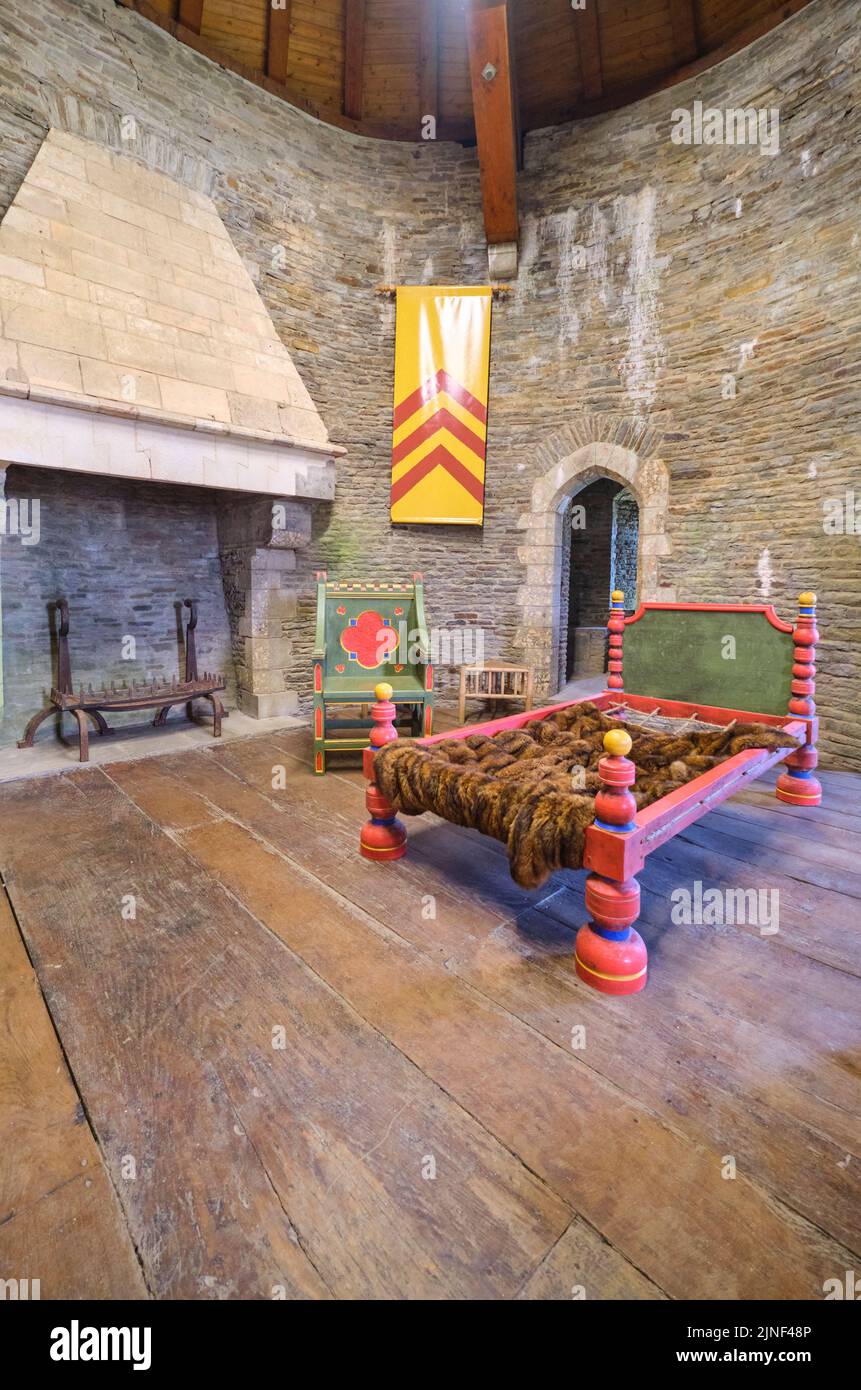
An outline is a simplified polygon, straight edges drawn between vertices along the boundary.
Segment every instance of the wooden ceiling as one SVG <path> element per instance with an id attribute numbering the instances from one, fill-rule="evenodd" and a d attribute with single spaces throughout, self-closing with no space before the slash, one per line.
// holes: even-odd
<path id="1" fill-rule="evenodd" d="M 435 117 L 437 138 L 475 140 L 467 19 L 470 11 L 501 6 L 498 0 L 277 0 L 121 0 L 124 4 L 169 29 L 175 36 L 328 122 L 384 138 L 421 141 L 423 116 Z M 572 0 L 507 0 L 511 78 L 521 133 L 621 105 L 718 62 L 803 7 L 809 0 L 574 0 L 584 8 L 572 8 Z"/>

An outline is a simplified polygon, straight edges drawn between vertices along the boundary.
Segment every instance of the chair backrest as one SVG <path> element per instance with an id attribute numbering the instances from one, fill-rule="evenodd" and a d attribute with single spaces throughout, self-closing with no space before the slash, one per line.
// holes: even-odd
<path id="1" fill-rule="evenodd" d="M 330 581 L 322 574 L 318 578 L 317 649 L 326 648 L 326 675 L 367 676 L 369 688 L 378 680 L 405 672 L 416 673 L 424 669 L 427 635 L 424 612 L 422 576 L 417 575 L 409 582 L 359 581 Z"/>

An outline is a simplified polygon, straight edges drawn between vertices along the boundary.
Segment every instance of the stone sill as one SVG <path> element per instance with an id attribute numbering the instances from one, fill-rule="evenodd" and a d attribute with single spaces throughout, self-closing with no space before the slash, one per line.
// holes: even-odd
<path id="1" fill-rule="evenodd" d="M 301 450 L 328 459 L 344 455 L 347 451 L 343 446 L 314 442 L 208 419 L 177 414 L 147 406 L 138 406 L 103 398 L 81 396 L 70 392 L 0 379 L 0 396 L 11 396 L 53 406 L 60 406 L 92 414 L 107 415 L 124 419 L 237 439 L 245 442 L 266 444 Z"/>

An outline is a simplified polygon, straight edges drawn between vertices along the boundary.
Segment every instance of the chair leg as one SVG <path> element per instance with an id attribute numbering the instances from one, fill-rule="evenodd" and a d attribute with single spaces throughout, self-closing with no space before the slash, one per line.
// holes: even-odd
<path id="1" fill-rule="evenodd" d="M 313 715 L 314 753 L 314 761 L 313 768 L 315 775 L 324 775 L 326 768 L 325 735 L 325 704 L 322 698 L 315 698 Z"/>
<path id="2" fill-rule="evenodd" d="M 18 742 L 17 746 L 20 748 L 28 748 L 33 746 L 35 734 L 40 725 L 51 715 L 58 712 L 57 706 L 52 705 L 35 716 L 28 722 L 23 739 Z"/>
<path id="3" fill-rule="evenodd" d="M 86 713 L 82 710 L 77 708 L 72 711 L 76 719 L 79 730 L 79 761 L 83 763 L 89 761 L 89 731 L 87 723 Z"/>

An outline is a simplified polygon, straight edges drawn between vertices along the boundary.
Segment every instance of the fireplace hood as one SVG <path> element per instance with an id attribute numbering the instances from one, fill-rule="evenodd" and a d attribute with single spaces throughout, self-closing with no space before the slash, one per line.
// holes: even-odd
<path id="1" fill-rule="evenodd" d="M 210 198 L 131 158 L 79 137 L 51 129 L 0 226 L 0 462 L 273 495 L 328 499 L 334 495 L 334 459 L 345 451 L 334 444 Z"/>

